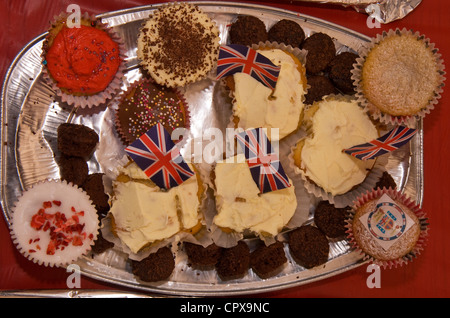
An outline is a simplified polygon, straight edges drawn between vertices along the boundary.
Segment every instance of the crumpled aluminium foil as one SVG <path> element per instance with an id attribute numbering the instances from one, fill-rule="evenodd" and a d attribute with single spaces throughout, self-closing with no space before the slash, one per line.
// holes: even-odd
<path id="1" fill-rule="evenodd" d="M 324 3 L 340 4 L 346 6 L 352 6 L 359 12 L 364 12 L 366 13 L 380 23 L 386 24 L 404 17 L 416 8 L 420 4 L 422 0 L 383 0 L 379 1 L 371 0 L 332 0 L 328 1 L 324 0 L 296 0 L 299 1 L 304 1 L 320 3 Z"/>

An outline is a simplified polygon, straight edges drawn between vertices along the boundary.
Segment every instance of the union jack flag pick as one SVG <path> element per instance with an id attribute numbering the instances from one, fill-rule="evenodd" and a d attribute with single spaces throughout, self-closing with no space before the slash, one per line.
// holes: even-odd
<path id="1" fill-rule="evenodd" d="M 177 146 L 173 142 L 169 134 L 162 124 L 157 123 L 138 139 L 128 146 L 125 150 L 136 163 L 155 184 L 161 188 L 169 189 L 179 185 L 194 175 L 194 174 L 182 157 Z"/>
<path id="2" fill-rule="evenodd" d="M 243 45 L 234 44 L 226 46 L 221 46 L 220 48 L 217 66 L 217 79 L 240 72 L 248 74 L 260 82 L 267 87 L 274 89 L 280 72 L 281 67 L 275 65 L 266 57 L 255 50 Z"/>
<path id="3" fill-rule="evenodd" d="M 277 154 L 275 152 L 262 128 L 258 128 L 245 131 L 241 133 L 237 134 L 237 140 L 244 151 L 245 157 L 253 179 L 260 189 L 260 193 L 264 193 L 281 189 L 286 188 L 291 186 L 289 180 L 286 175 Z"/>
<path id="4" fill-rule="evenodd" d="M 344 149 L 343 152 L 351 155 L 361 160 L 366 160 L 373 159 L 376 157 L 395 150 L 406 144 L 415 134 L 417 131 L 417 129 L 410 128 L 403 126 L 397 126 L 383 136 L 379 138 L 363 144 L 357 145 L 347 149 Z"/>

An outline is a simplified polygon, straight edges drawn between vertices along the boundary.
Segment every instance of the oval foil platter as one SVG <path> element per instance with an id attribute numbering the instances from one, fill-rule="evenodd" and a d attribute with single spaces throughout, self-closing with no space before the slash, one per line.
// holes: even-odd
<path id="1" fill-rule="evenodd" d="M 27 45 L 18 55 L 9 69 L 3 84 L 2 98 L 1 202 L 5 219 L 9 224 L 11 208 L 23 191 L 36 182 L 46 179 L 59 179 L 59 168 L 55 161 L 57 127 L 62 123 L 69 122 L 83 124 L 96 130 L 100 137 L 100 143 L 95 155 L 89 162 L 90 173 L 103 172 L 112 168 L 123 147 L 117 139 L 112 121 L 112 106 L 108 104 L 97 108 L 75 110 L 55 98 L 55 94 L 42 78 L 41 60 L 42 44 L 46 34 L 42 34 Z M 176 258 L 176 267 L 169 281 L 147 283 L 140 281 L 132 274 L 126 255 L 113 248 L 97 256 L 88 255 L 78 261 L 82 274 L 101 281 L 161 295 L 208 296 L 221 296 L 262 293 L 306 284 L 348 271 L 365 263 L 360 254 L 352 250 L 344 238 L 340 240 L 330 240 L 330 251 L 328 263 L 312 269 L 301 268 L 291 257 L 286 243 L 285 250 L 288 262 L 279 275 L 266 279 L 261 279 L 250 269 L 244 278 L 222 282 L 214 270 L 196 271 L 187 265 L 186 257 L 179 253 Z M 282 19 L 290 19 L 300 23 L 307 36 L 315 32 L 324 32 L 334 39 L 338 53 L 342 51 L 359 51 L 371 38 L 323 20 L 293 12 L 265 6 L 215 2 L 197 2 L 199 6 L 218 24 L 222 45 L 227 43 L 228 27 L 239 14 L 253 15 L 263 20 L 268 27 Z M 225 128 L 228 123 L 231 113 L 231 107 L 220 107 L 223 102 L 215 77 L 211 77 L 184 88 L 185 97 L 190 107 L 191 121 L 191 138 L 200 137 L 203 128 L 211 127 Z M 386 168 L 403 192 L 421 204 L 423 191 L 423 136 L 422 121 L 417 121 L 418 132 L 408 145 L 389 154 Z M 123 37 L 127 56 L 124 82 L 132 82 L 142 76 L 136 55 L 136 43 L 140 25 L 158 5 L 133 8 L 99 15 L 100 19 L 115 29 Z M 314 199 L 307 199 L 304 219 L 305 223 L 312 222 Z M 247 238 L 250 247 L 252 239 Z"/>

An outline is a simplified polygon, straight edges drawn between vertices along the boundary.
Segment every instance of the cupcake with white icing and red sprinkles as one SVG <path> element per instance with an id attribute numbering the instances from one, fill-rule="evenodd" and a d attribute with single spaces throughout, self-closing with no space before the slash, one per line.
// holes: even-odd
<path id="1" fill-rule="evenodd" d="M 141 29 L 138 37 L 137 54 L 141 65 L 157 83 L 170 87 L 181 87 L 206 77 L 213 68 L 217 60 L 219 51 L 219 31 L 215 23 L 199 8 L 195 5 L 187 3 L 174 3 L 161 6 L 152 13 Z"/>
<path id="2" fill-rule="evenodd" d="M 27 258 L 37 264 L 53 267 L 65 266 L 73 262 L 90 251 L 98 234 L 99 224 L 96 210 L 89 197 L 83 190 L 66 181 L 50 180 L 37 183 L 23 193 L 13 207 L 10 227 L 12 239 L 18 250 Z"/>

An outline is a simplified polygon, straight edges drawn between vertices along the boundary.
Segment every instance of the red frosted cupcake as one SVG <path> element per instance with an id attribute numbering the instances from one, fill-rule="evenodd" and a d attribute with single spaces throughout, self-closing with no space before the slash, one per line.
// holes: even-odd
<path id="1" fill-rule="evenodd" d="M 114 95 L 116 91 L 120 88 L 122 71 L 124 67 L 122 62 L 124 57 L 121 53 L 121 41 L 117 34 L 101 22 L 86 14 L 81 17 L 79 27 L 69 26 L 65 15 L 59 16 L 52 25 L 43 45 L 43 52 L 44 76 L 63 101 L 69 104 L 82 107 L 89 107 L 103 103 Z"/>

